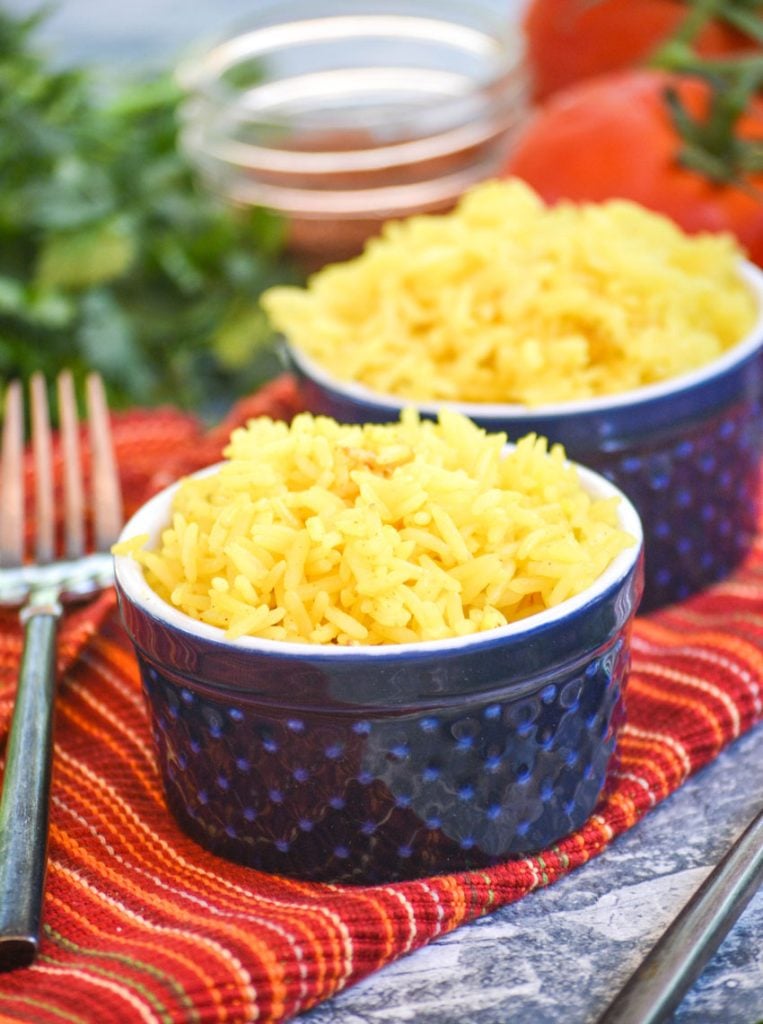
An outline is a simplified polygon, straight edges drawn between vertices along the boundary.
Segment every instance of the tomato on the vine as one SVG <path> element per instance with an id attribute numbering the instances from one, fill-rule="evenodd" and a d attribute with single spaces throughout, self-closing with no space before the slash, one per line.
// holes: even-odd
<path id="1" fill-rule="evenodd" d="M 531 0 L 523 19 L 528 59 L 535 97 L 539 100 L 577 80 L 643 63 L 657 46 L 671 36 L 687 16 L 688 5 L 680 0 Z M 705 56 L 718 55 L 751 46 L 750 40 L 716 18 L 705 25 L 693 43 L 696 53 Z"/>
<path id="2" fill-rule="evenodd" d="M 763 266 L 763 170 L 745 175 L 743 181 L 716 181 L 681 161 L 685 144 L 674 125 L 665 98 L 666 87 L 672 87 L 689 114 L 700 118 L 708 103 L 709 89 L 702 80 L 654 71 L 626 70 L 580 82 L 553 96 L 532 115 L 518 137 L 503 171 L 526 180 L 548 203 L 564 199 L 598 202 L 617 197 L 632 200 L 671 218 L 687 232 L 726 231 L 734 234 L 753 260 Z M 763 99 L 754 96 L 735 126 L 735 139 L 763 143 Z"/>

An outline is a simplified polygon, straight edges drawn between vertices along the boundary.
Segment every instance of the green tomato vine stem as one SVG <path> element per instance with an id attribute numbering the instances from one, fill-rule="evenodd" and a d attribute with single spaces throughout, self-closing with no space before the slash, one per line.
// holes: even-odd
<path id="1" fill-rule="evenodd" d="M 704 28 L 711 23 L 724 21 L 756 42 L 763 40 L 763 2 L 759 0 L 689 0 L 689 11 L 674 33 L 655 50 L 648 61 L 650 67 L 663 70 L 679 76 L 700 78 L 708 84 L 709 98 L 705 115 L 698 118 L 689 113 L 674 86 L 666 89 L 665 102 L 682 145 L 677 158 L 683 165 L 720 185 L 735 184 L 762 202 L 763 195 L 749 177 L 763 170 L 763 139 L 742 139 L 737 126 L 763 87 L 763 53 L 745 52 L 718 57 L 703 57 L 697 52 L 696 41 Z"/>

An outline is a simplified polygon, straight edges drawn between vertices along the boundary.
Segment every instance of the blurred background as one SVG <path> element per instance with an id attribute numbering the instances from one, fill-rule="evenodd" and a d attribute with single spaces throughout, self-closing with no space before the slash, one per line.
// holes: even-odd
<path id="1" fill-rule="evenodd" d="M 38 368 L 52 376 L 65 364 L 81 375 L 90 367 L 102 372 L 114 406 L 178 404 L 215 419 L 236 399 L 282 371 L 276 339 L 258 303 L 259 293 L 273 284 L 300 281 L 311 268 L 301 257 L 317 243 L 333 242 L 337 217 L 320 212 L 318 220 L 289 217 L 259 189 L 251 195 L 252 177 L 273 182 L 250 162 L 236 163 L 233 183 L 221 179 L 230 166 L 221 160 L 202 178 L 198 161 L 192 167 L 178 132 L 192 117 L 178 117 L 182 94 L 175 71 L 191 50 L 195 67 L 204 42 L 250 24 L 267 10 L 291 22 L 290 5 L 270 0 L 136 0 L 116 5 L 97 0 L 5 0 L 0 5 L 0 63 L 6 87 L 0 95 L 0 377 L 26 376 Z M 243 137 L 221 135 L 226 110 L 195 105 L 193 117 L 203 136 L 197 150 L 202 157 Z M 482 0 L 452 9 L 469 22 L 474 10 L 509 37 L 521 0 Z M 374 204 L 371 220 L 349 244 L 352 255 L 388 216 L 405 216 L 407 206 L 389 214 Z M 233 87 L 244 91 L 261 78 L 261 64 L 251 61 Z M 372 146 L 363 109 L 346 139 Z M 471 181 L 499 167 L 496 156 L 486 169 L 465 149 Z M 294 167 L 303 163 L 298 154 L 287 170 L 300 202 L 307 196 L 309 179 L 294 184 Z M 416 157 L 420 175 L 452 174 L 450 169 Z M 452 115 L 423 93 L 429 112 L 438 122 Z M 384 108 L 385 140 L 397 120 Z M 349 254 L 320 251 L 318 264 Z M 298 224 L 310 235 L 306 245 L 297 245 Z M 297 154 L 317 144 L 297 138 Z M 307 1 L 300 8 L 310 16 L 321 8 Z M 319 188 L 344 188 L 337 177 Z M 458 179 L 452 200 L 469 182 Z M 319 120 L 326 105 L 322 95 L 317 105 Z M 475 110 L 468 109 L 465 123 L 472 125 Z M 40 15 L 29 27 L 23 19 Z"/>
<path id="2" fill-rule="evenodd" d="M 67 62 L 96 61 L 106 69 L 122 71 L 136 65 L 164 68 L 167 62 L 201 37 L 217 33 L 257 12 L 257 0 L 135 0 L 117 5 L 97 0 L 62 0 L 52 6 L 53 13 L 40 35 L 55 53 L 58 60 Z M 17 13 L 30 13 L 40 8 L 39 0 L 4 0 L 4 9 Z M 523 8 L 525 0 L 485 0 L 498 11 L 511 16 Z"/>
<path id="3" fill-rule="evenodd" d="M 547 202 L 628 198 L 675 220 L 686 232 L 727 230 L 763 266 L 763 179 L 760 158 L 763 23 L 756 4 L 735 0 L 698 26 L 687 3 L 646 2 L 654 20 L 641 19 L 639 5 L 571 0 L 399 0 L 407 13 L 426 11 L 424 23 L 402 18 L 389 33 L 389 22 L 348 39 L 346 23 L 334 39 L 299 24 L 321 14 L 323 0 L 132 0 L 116 5 L 97 0 L 0 0 L 0 379 L 70 366 L 79 376 L 92 367 L 102 372 L 115 407 L 173 402 L 213 418 L 282 370 L 278 340 L 258 297 L 275 284 L 301 282 L 317 267 L 353 256 L 388 220 L 449 209 L 476 181 L 517 175 Z M 283 20 L 276 45 L 253 34 L 203 50 L 203 43 L 251 25 Z M 395 15 L 394 0 L 335 0 L 343 12 Z M 666 96 L 664 70 L 682 76 Z M 697 39 L 685 46 L 687 24 Z"/>

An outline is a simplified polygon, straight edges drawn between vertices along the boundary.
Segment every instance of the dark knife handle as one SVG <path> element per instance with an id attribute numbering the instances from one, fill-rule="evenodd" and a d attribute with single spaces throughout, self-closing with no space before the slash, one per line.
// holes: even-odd
<path id="1" fill-rule="evenodd" d="M 763 880 L 763 810 L 761 810 L 702 884 L 612 1002 L 598 1019 L 597 1024 L 659 1024 L 669 1018 L 699 975 Z"/>

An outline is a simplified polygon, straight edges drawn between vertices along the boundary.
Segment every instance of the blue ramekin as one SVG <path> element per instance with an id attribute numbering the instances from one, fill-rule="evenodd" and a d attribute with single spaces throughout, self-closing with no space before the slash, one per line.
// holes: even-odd
<path id="1" fill-rule="evenodd" d="M 397 419 L 403 405 L 414 404 L 423 415 L 434 418 L 440 408 L 457 410 L 491 432 L 504 431 L 512 442 L 532 431 L 564 445 L 570 458 L 599 472 L 630 497 L 642 518 L 645 541 L 645 587 L 642 612 L 683 599 L 727 575 L 749 551 L 758 523 L 759 465 L 762 451 L 761 404 L 763 393 L 763 271 L 750 264 L 742 264 L 741 275 L 756 298 L 759 310 L 755 326 L 739 344 L 708 366 L 662 383 L 608 397 L 532 408 L 515 405 L 408 401 L 375 393 L 360 385 L 336 380 L 303 353 L 283 343 L 286 362 L 297 376 L 306 408 L 344 422 L 384 422 Z"/>
<path id="2" fill-rule="evenodd" d="M 313 880 L 370 883 L 480 867 L 543 848 L 584 824 L 600 797 L 623 717 L 623 691 L 629 666 L 631 627 L 642 591 L 642 534 L 637 512 L 622 497 L 619 521 L 637 539 L 587 591 L 531 619 L 465 638 L 386 646 L 336 647 L 243 638 L 235 641 L 171 608 L 146 584 L 141 567 L 129 556 L 116 557 L 116 582 L 123 619 L 137 654 L 168 806 L 183 829 L 209 851 L 265 871 Z M 171 487 L 146 504 L 125 527 L 124 538 L 146 533 L 155 540 L 169 519 Z M 597 497 L 618 493 L 607 481 L 581 468 L 583 484 Z"/>

